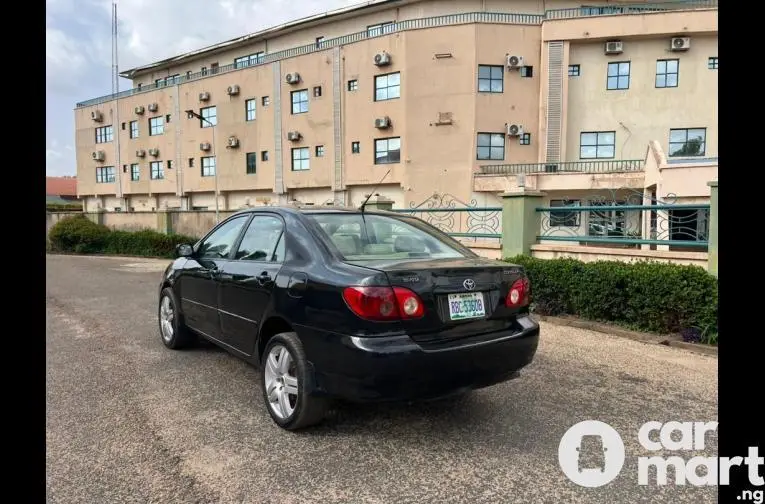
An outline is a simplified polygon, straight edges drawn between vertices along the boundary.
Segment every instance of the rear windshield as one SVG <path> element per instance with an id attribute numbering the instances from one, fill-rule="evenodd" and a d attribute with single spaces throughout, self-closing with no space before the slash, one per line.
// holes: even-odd
<path id="1" fill-rule="evenodd" d="M 411 217 L 396 217 L 372 214 L 332 213 L 330 214 L 309 214 L 305 216 L 318 224 L 327 238 L 347 261 L 355 261 L 390 259 L 406 259 L 419 258 L 426 259 L 459 258 L 469 256 L 468 250 L 455 240 L 422 221 Z"/>

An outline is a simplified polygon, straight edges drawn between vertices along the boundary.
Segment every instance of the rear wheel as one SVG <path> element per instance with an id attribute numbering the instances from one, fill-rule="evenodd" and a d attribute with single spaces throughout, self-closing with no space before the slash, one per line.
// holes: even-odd
<path id="1" fill-rule="evenodd" d="M 178 308 L 177 298 L 171 288 L 166 288 L 161 291 L 158 310 L 159 328 L 162 341 L 165 346 L 171 349 L 180 349 L 190 346 L 196 341 L 195 337 L 182 322 Z"/>
<path id="2" fill-rule="evenodd" d="M 287 430 L 298 430 L 319 423 L 324 417 L 327 410 L 327 401 L 323 398 L 309 396 L 308 379 L 309 374 L 307 363 L 301 342 L 294 332 L 276 334 L 268 342 L 261 358 L 261 378 L 263 397 L 269 413 L 276 424 Z"/>

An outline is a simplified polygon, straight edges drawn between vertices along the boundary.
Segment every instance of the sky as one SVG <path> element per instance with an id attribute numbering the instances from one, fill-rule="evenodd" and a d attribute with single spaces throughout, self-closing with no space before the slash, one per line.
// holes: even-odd
<path id="1" fill-rule="evenodd" d="M 117 0 L 119 41 L 119 67 L 122 71 L 300 18 L 359 3 L 357 0 Z M 112 59 L 111 54 L 112 0 L 46 0 L 46 175 L 51 176 L 76 175 L 74 115 L 73 111 L 77 102 L 111 93 Z M 120 79 L 120 90 L 131 88 L 130 80 Z"/>

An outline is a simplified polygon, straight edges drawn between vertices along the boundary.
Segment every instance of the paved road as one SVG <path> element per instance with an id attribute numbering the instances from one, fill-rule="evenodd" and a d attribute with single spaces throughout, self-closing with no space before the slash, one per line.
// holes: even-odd
<path id="1" fill-rule="evenodd" d="M 256 369 L 212 346 L 181 352 L 165 350 L 156 329 L 156 285 L 164 263 L 150 260 L 49 256 L 47 260 L 47 502 L 76 503 L 188 502 L 257 503 L 338 502 L 361 503 L 591 502 L 618 503 L 651 502 L 716 502 L 715 488 L 637 486 L 637 457 L 648 454 L 637 444 L 637 428 L 648 420 L 716 420 L 717 360 L 683 350 L 649 345 L 586 331 L 543 324 L 542 341 L 535 361 L 518 380 L 479 391 L 462 401 L 399 406 L 342 407 L 324 424 L 308 432 L 294 434 L 277 429 L 263 407 Z M 607 422 L 623 435 L 627 458 L 621 474 L 609 485 L 596 489 L 581 488 L 567 480 L 558 466 L 557 451 L 562 434 L 572 425 L 588 418 Z M 706 455 L 716 455 L 717 440 L 712 436 Z"/>

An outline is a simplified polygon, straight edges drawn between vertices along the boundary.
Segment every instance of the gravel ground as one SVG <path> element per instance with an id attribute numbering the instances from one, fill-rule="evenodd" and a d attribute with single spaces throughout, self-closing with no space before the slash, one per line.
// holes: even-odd
<path id="1" fill-rule="evenodd" d="M 717 419 L 717 360 L 713 357 L 543 322 L 542 337 L 536 359 L 517 380 L 474 392 L 463 400 L 394 406 L 341 406 L 319 427 L 297 434 L 278 429 L 267 414 L 259 392 L 257 369 L 210 345 L 179 353 L 164 349 L 159 338 L 156 321 L 157 282 L 167 261 L 66 256 L 47 256 L 47 501 L 54 503 L 194 503 L 289 503 L 308 502 L 390 503 L 567 502 L 635 503 L 639 502 L 716 503 L 716 489 L 687 486 L 638 486 L 636 457 L 650 455 L 637 443 L 637 431 L 645 421 L 712 421 Z M 579 487 L 565 477 L 558 463 L 558 446 L 563 433 L 576 422 L 591 419 L 605 421 L 621 433 L 626 449 L 625 467 L 612 483 L 597 489 Z M 704 454 L 716 455 L 717 438 L 711 435 Z"/>

